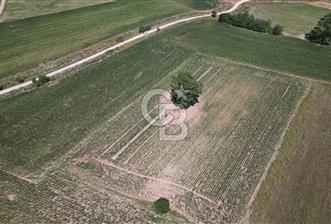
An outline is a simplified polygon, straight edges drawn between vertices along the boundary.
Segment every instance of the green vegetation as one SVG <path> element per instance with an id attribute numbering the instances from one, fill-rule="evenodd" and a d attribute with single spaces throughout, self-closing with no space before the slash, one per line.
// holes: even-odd
<path id="1" fill-rule="evenodd" d="M 154 209 L 156 213 L 163 214 L 168 213 L 170 210 L 170 203 L 168 199 L 164 198 L 160 198 L 154 202 Z"/>
<path id="2" fill-rule="evenodd" d="M 253 14 L 258 18 L 266 20 L 271 20 L 273 25 L 279 24 L 284 27 L 284 32 L 289 35 L 298 36 L 303 38 L 304 34 L 310 31 L 316 24 L 320 18 L 330 12 L 330 10 L 324 8 L 312 6 L 307 4 L 300 4 L 278 3 L 274 3 L 270 4 L 260 4 L 251 8 L 250 11 Z"/>
<path id="3" fill-rule="evenodd" d="M 172 16 L 195 11 L 184 3 L 195 0 L 176 1 L 178 0 L 165 1 L 151 0 L 118 0 L 112 2 L 98 5 L 41 16 L 10 22 L 0 23 L 0 79 L 8 77 L 54 59 L 56 59 L 114 36 L 137 28 L 142 25 L 149 24 Z"/>
<path id="4" fill-rule="evenodd" d="M 330 45 L 331 43 L 331 13 L 328 14 L 321 18 L 316 27 L 310 32 L 306 34 L 306 40 L 307 38 L 310 42 L 315 43 L 326 45 Z"/>
<path id="5" fill-rule="evenodd" d="M 226 23 L 239 27 L 251 30 L 258 32 L 266 33 L 270 33 L 275 35 L 279 35 L 282 33 L 282 29 L 280 25 L 276 25 L 273 29 L 271 26 L 271 21 L 267 21 L 259 19 L 256 19 L 253 15 L 249 15 L 249 14 L 246 10 L 245 12 L 241 12 L 237 14 L 223 14 L 219 17 L 219 21 L 222 23 Z"/>
<path id="6" fill-rule="evenodd" d="M 50 78 L 45 75 L 41 75 L 37 77 L 32 80 L 32 82 L 35 87 L 39 87 L 44 85 L 50 81 Z"/>
<path id="7" fill-rule="evenodd" d="M 174 104 L 186 109 L 194 105 L 199 102 L 198 99 L 199 97 L 202 93 L 203 85 L 202 83 L 198 81 L 188 73 L 181 73 L 174 77 L 171 83 L 171 97 L 172 101 Z"/>
<path id="8" fill-rule="evenodd" d="M 251 223 L 301 223 L 305 224 L 318 223 L 328 223 L 331 218 L 329 203 L 328 199 L 331 176 L 330 172 L 331 166 L 329 144 L 330 146 L 330 125 L 331 119 L 330 114 L 331 106 L 328 102 L 331 96 L 331 89 L 329 85 L 314 84 L 310 93 L 305 101 L 301 105 L 288 133 L 285 138 L 276 160 L 273 163 L 257 197 L 253 207 L 253 212 L 251 218 Z"/>

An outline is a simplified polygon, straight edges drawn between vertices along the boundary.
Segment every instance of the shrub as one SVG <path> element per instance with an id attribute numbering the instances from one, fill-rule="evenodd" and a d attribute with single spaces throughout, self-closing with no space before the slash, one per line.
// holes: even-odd
<path id="1" fill-rule="evenodd" d="M 24 79 L 21 77 L 16 77 L 15 81 L 19 83 L 24 83 Z"/>
<path id="2" fill-rule="evenodd" d="M 179 76 L 173 77 L 173 79 L 171 85 L 172 90 L 171 93 L 171 98 L 173 103 L 181 107 L 186 109 L 194 105 L 199 102 L 198 99 L 200 95 L 201 93 L 202 95 L 203 84 L 192 77 L 190 74 L 186 73 L 181 73 L 177 75 Z"/>
<path id="3" fill-rule="evenodd" d="M 283 31 L 283 27 L 279 25 L 277 25 L 273 27 L 272 32 L 273 35 L 281 35 Z"/>
<path id="4" fill-rule="evenodd" d="M 32 80 L 34 86 L 39 87 L 43 85 L 44 85 L 50 81 L 50 78 L 45 75 L 41 75 L 37 77 Z"/>
<path id="5" fill-rule="evenodd" d="M 4 89 L 4 86 L 0 85 L 0 91 Z"/>
<path id="6" fill-rule="evenodd" d="M 212 17 L 217 17 L 217 12 L 218 11 L 214 10 L 212 12 Z"/>
<path id="7" fill-rule="evenodd" d="M 151 26 L 141 26 L 139 29 L 139 33 L 143 33 L 147 31 L 151 30 Z"/>
<path id="8" fill-rule="evenodd" d="M 320 19 L 318 23 L 313 29 L 313 30 L 305 35 L 306 39 L 313 43 L 316 43 L 324 45 L 330 45 L 331 43 L 331 13 L 328 14 Z"/>
<path id="9" fill-rule="evenodd" d="M 164 214 L 170 211 L 170 204 L 168 199 L 164 198 L 159 198 L 158 200 L 154 202 L 154 208 L 156 212 L 160 214 Z"/>

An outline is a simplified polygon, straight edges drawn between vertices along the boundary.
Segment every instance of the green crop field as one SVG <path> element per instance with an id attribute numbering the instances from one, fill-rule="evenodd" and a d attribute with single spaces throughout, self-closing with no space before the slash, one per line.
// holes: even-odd
<path id="1" fill-rule="evenodd" d="M 10 173 L 22 179 L 38 181 L 41 194 L 53 194 L 63 206 L 59 209 L 71 220 L 82 218 L 81 222 L 96 221 L 90 216 L 95 210 L 84 210 L 100 200 L 102 209 L 115 198 L 105 202 L 104 195 L 118 195 L 132 199 L 152 201 L 164 194 L 170 199 L 173 210 L 191 220 L 216 223 L 235 222 L 239 220 L 252 193 L 282 134 L 291 115 L 306 89 L 306 78 L 330 80 L 331 48 L 318 46 L 292 37 L 277 37 L 249 31 L 207 20 L 184 25 L 158 34 L 114 55 L 109 55 L 63 77 L 53 81 L 47 86 L 0 98 L 0 168 L 6 177 Z M 189 133 L 187 139 L 176 144 L 160 142 L 157 137 L 157 129 L 142 119 L 140 108 L 141 99 L 148 90 L 159 88 L 168 89 L 171 77 L 183 71 L 191 73 L 205 84 L 204 92 L 188 123 Z M 13 200 L 11 188 L 15 189 L 18 179 L 1 183 L 6 192 L 0 197 L 9 198 L 0 204 L 1 210 L 25 211 L 34 205 L 24 193 L 30 186 L 22 186 L 22 199 L 18 201 Z M 56 217 L 52 207 L 42 213 L 32 213 L 30 218 L 46 220 Z M 95 207 L 98 220 L 109 222 L 111 217 L 101 217 L 102 211 Z M 135 205 L 139 202 L 133 202 L 134 211 L 144 210 L 149 205 Z M 160 218 L 147 212 L 146 219 L 152 222 Z M 10 216 L 7 220 L 14 223 L 17 219 Z M 131 209 L 119 206 L 119 210 Z"/>
<path id="2" fill-rule="evenodd" d="M 39 15 L 52 13 L 81 7 L 97 4 L 108 2 L 110 2 L 113 0 L 55 0 L 10 0 L 6 2 L 6 9 L 3 14 L 0 18 L 0 21 L 10 21 L 24 18 L 31 17 Z"/>
<path id="3" fill-rule="evenodd" d="M 25 18 L 41 15 L 53 13 L 61 11 L 83 7 L 103 3 L 117 1 L 125 1 L 123 0 L 9 0 L 6 4 L 6 10 L 0 18 L 0 22 L 5 21 L 10 21 Z M 176 0 L 177 2 L 188 6 L 195 9 L 201 10 L 208 9 L 212 8 L 216 6 L 216 0 Z"/>
<path id="4" fill-rule="evenodd" d="M 283 26 L 285 33 L 290 35 L 303 37 L 305 33 L 308 33 L 317 23 L 321 17 L 331 12 L 331 11 L 327 9 L 306 4 L 280 3 L 274 3 L 272 4 L 264 4 L 258 5 L 252 8 L 251 11 L 256 17 L 263 19 L 271 20 L 273 24 L 279 24 Z"/>
<path id="5" fill-rule="evenodd" d="M 195 11 L 195 9 L 205 9 L 210 6 L 207 2 L 205 6 L 194 3 L 189 4 L 191 0 L 179 1 L 135 0 L 119 0 L 113 2 L 72 10 L 10 22 L 0 23 L 0 79 L 6 78 L 51 60 L 56 59 L 114 36 L 134 29 L 138 29 L 142 25 L 149 25 L 166 18 L 173 16 Z"/>

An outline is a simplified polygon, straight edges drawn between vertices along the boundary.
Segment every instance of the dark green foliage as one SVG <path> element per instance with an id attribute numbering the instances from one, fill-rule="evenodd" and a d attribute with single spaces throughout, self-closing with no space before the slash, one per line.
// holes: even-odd
<path id="1" fill-rule="evenodd" d="M 316 27 L 309 33 L 308 33 L 305 35 L 306 39 L 313 43 L 316 43 L 324 45 L 330 45 L 331 43 L 331 13 L 330 13 L 325 16 L 321 18 Z"/>
<path id="2" fill-rule="evenodd" d="M 252 14 L 251 16 L 247 11 L 236 14 L 232 15 L 233 14 L 224 14 L 220 15 L 219 20 L 219 22 L 223 23 L 227 23 L 238 27 L 244 28 L 258 32 L 267 33 L 271 33 L 275 35 L 280 35 L 282 32 L 282 27 L 278 25 L 276 25 L 273 29 L 269 20 L 267 21 L 260 19 L 255 18 Z"/>
<path id="3" fill-rule="evenodd" d="M 21 77 L 16 77 L 15 81 L 19 83 L 24 83 L 24 79 Z"/>
<path id="4" fill-rule="evenodd" d="M 151 30 L 151 26 L 140 26 L 139 31 L 139 33 L 143 33 L 147 31 Z"/>
<path id="5" fill-rule="evenodd" d="M 283 27 L 279 25 L 278 25 L 274 26 L 274 28 L 272 30 L 272 34 L 275 35 L 281 35 L 283 31 Z"/>
<path id="6" fill-rule="evenodd" d="M 0 88 L 0 90 L 3 90 L 4 88 L 5 87 L 1 85 Z"/>
<path id="7" fill-rule="evenodd" d="M 171 93 L 171 98 L 173 103 L 177 105 L 186 109 L 194 105 L 199 102 L 198 99 L 201 94 L 202 94 L 203 84 L 192 77 L 190 74 L 186 73 L 181 73 L 174 77 L 173 78 L 171 85 L 172 90 Z"/>
<path id="8" fill-rule="evenodd" d="M 218 11 L 214 10 L 212 12 L 212 17 L 217 17 L 217 12 Z"/>
<path id="9" fill-rule="evenodd" d="M 45 75 L 42 75 L 38 76 L 39 77 L 33 79 L 32 81 L 34 86 L 39 87 L 43 85 L 44 85 L 50 81 L 50 78 Z"/>
<path id="10" fill-rule="evenodd" d="M 164 214 L 170 211 L 170 204 L 168 199 L 164 198 L 159 198 L 158 200 L 154 202 L 154 208 L 156 212 L 160 214 Z"/>

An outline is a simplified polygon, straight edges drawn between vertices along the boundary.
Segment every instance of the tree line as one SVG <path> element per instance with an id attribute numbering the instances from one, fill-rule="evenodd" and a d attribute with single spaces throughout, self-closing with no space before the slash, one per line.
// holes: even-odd
<path id="1" fill-rule="evenodd" d="M 272 28 L 271 21 L 268 20 L 268 21 L 260 19 L 255 18 L 252 14 L 251 16 L 246 10 L 245 12 L 241 12 L 237 14 L 224 14 L 220 15 L 219 20 L 219 22 L 224 23 L 243 28 L 255 31 L 257 32 L 268 33 L 275 35 L 281 35 L 283 31 L 283 30 L 282 26 L 278 25 L 273 26 Z"/>

